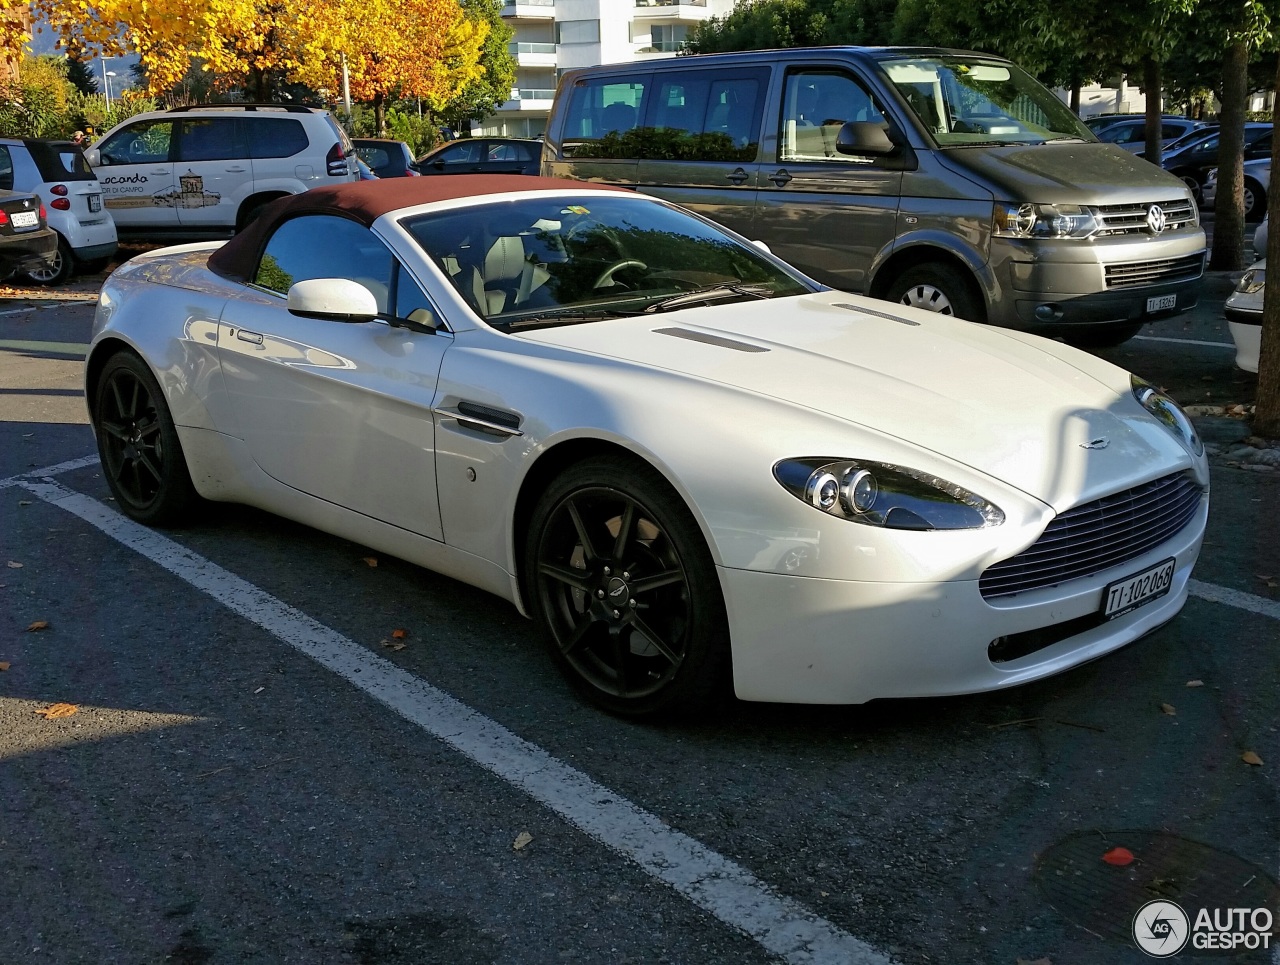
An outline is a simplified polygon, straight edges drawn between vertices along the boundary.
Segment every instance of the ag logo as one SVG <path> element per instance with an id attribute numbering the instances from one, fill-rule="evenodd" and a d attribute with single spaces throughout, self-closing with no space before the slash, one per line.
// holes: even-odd
<path id="1" fill-rule="evenodd" d="M 1186 944 L 1189 936 L 1190 922 L 1185 912 L 1175 903 L 1165 900 L 1153 900 L 1142 906 L 1134 917 L 1132 929 L 1134 941 L 1139 949 L 1153 958 L 1168 958 L 1180 952 Z"/>

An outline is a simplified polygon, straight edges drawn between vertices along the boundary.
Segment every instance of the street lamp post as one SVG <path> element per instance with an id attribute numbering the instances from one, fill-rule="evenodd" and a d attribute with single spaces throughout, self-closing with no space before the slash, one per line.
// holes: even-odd
<path id="1" fill-rule="evenodd" d="M 110 78 L 117 76 L 117 73 L 113 71 L 104 71 L 105 95 L 107 111 L 110 111 L 111 105 Z"/>

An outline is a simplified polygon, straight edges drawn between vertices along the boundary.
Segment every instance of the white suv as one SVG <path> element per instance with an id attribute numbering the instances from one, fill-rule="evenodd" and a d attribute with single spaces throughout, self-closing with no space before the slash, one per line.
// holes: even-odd
<path id="1" fill-rule="evenodd" d="M 48 225 L 57 232 L 57 250 L 46 267 L 27 268 L 23 273 L 31 280 L 46 285 L 63 284 L 75 270 L 98 271 L 117 250 L 117 233 L 110 214 L 104 207 L 101 187 L 79 148 L 71 142 L 20 138 L 0 138 L 0 188 L 37 194 L 45 204 Z"/>
<path id="2" fill-rule="evenodd" d="M 327 111 L 298 106 L 274 104 L 208 104 L 140 114 L 111 129 L 86 155 L 104 189 L 106 202 L 122 234 L 145 235 L 224 236 L 242 228 L 271 200 L 318 186 L 358 180 L 355 151 L 349 138 Z"/>

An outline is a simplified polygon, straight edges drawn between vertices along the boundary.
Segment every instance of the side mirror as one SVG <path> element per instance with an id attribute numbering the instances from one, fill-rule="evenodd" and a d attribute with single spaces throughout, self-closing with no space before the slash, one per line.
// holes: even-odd
<path id="1" fill-rule="evenodd" d="M 842 155 L 859 155 L 886 156 L 894 153 L 898 148 L 891 139 L 885 124 L 871 122 L 848 122 L 842 126 L 837 136 L 836 149 Z"/>
<path id="2" fill-rule="evenodd" d="M 100 152 L 98 148 L 91 148 L 83 152 L 86 161 L 90 167 L 96 167 L 100 165 L 101 161 Z"/>
<path id="3" fill-rule="evenodd" d="M 331 278 L 301 280 L 290 287 L 287 297 L 287 307 L 289 312 L 298 316 L 345 322 L 365 322 L 373 320 L 378 314 L 376 299 L 371 291 L 362 285 L 349 279 Z"/>

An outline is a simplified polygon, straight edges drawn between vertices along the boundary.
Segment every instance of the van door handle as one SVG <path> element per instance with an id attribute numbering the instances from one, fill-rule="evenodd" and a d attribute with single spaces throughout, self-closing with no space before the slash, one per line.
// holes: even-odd
<path id="1" fill-rule="evenodd" d="M 793 179 L 791 175 L 784 169 L 781 169 L 768 177 L 769 180 L 779 187 L 782 187 Z"/>
<path id="2" fill-rule="evenodd" d="M 741 185 L 748 179 L 749 175 L 742 167 L 739 167 L 726 176 L 729 181 L 736 185 Z"/>
<path id="3" fill-rule="evenodd" d="M 238 166 L 234 167 L 229 167 L 225 169 L 228 173 L 243 173 L 248 169 Z"/>

